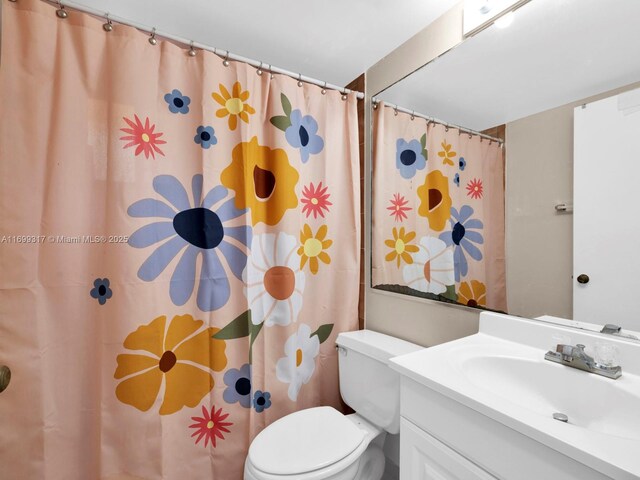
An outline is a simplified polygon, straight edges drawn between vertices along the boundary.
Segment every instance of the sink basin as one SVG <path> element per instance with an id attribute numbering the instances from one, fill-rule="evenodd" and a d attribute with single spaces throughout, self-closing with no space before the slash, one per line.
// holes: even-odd
<path id="1" fill-rule="evenodd" d="M 480 332 L 474 335 L 392 359 L 391 366 L 407 378 L 469 409 L 484 418 L 488 418 L 594 470 L 614 479 L 640 479 L 640 344 L 622 339 L 605 337 L 596 333 L 489 312 L 480 314 Z M 584 344 L 588 349 L 603 340 L 617 346 L 623 375 L 615 380 L 545 360 L 544 355 L 553 345 L 553 340 L 559 334 L 570 336 L 573 344 Z M 555 413 L 565 414 L 569 419 L 566 423 L 552 418 Z"/>
<path id="2" fill-rule="evenodd" d="M 465 359 L 459 363 L 459 368 L 468 381 L 479 388 L 499 396 L 512 403 L 552 420 L 552 413 L 562 413 L 568 416 L 568 424 L 605 434 L 629 439 L 640 440 L 640 392 L 629 392 L 624 388 L 625 384 L 543 360 L 492 355 Z"/>

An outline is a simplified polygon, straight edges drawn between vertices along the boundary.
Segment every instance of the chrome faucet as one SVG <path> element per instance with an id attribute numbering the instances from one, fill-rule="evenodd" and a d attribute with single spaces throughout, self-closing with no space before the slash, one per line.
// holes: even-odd
<path id="1" fill-rule="evenodd" d="M 630 339 L 639 340 L 636 336 L 625 332 L 622 332 L 622 328 L 620 326 L 613 324 L 607 324 L 603 326 L 600 332 L 601 333 L 617 336 Z"/>
<path id="2" fill-rule="evenodd" d="M 619 378 L 622 374 L 622 370 L 620 366 L 608 366 L 597 363 L 594 358 L 587 354 L 584 350 L 585 346 L 580 343 L 574 346 L 570 345 L 558 344 L 555 351 L 548 351 L 545 355 L 545 360 L 547 360 L 591 373 L 593 373 L 613 379 Z"/>
<path id="3" fill-rule="evenodd" d="M 617 325 L 613 324 L 608 324 L 604 325 L 600 332 L 600 333 L 613 334 L 619 334 L 621 331 L 621 327 Z"/>

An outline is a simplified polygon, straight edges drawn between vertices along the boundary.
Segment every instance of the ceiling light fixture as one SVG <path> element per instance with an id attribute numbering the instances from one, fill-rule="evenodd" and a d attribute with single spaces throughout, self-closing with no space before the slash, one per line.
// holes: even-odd
<path id="1" fill-rule="evenodd" d="M 513 11 L 512 11 L 508 13 L 495 20 L 494 25 L 498 28 L 502 29 L 506 28 L 512 24 L 515 17 L 515 15 Z"/>
<path id="2" fill-rule="evenodd" d="M 504 28 L 513 22 L 513 12 L 531 0 L 465 0 L 463 11 L 463 34 L 465 38 L 472 36 L 495 23 L 498 28 Z"/>

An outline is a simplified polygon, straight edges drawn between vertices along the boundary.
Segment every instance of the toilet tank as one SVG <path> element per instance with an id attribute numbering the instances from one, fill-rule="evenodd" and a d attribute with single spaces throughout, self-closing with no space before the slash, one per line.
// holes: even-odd
<path id="1" fill-rule="evenodd" d="M 343 400 L 360 415 L 375 425 L 393 434 L 399 433 L 399 417 L 400 375 L 389 367 L 389 358 L 410 353 L 424 348 L 406 341 L 368 330 L 340 333 L 335 341 L 338 347 L 340 392 Z"/>

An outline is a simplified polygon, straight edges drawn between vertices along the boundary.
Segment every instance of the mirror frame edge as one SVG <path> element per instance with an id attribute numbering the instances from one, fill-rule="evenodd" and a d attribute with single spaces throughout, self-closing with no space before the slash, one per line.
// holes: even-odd
<path id="1" fill-rule="evenodd" d="M 365 311 L 365 328 L 387 334 L 426 346 L 431 346 L 478 333 L 480 310 L 374 289 L 371 282 L 372 184 L 372 98 L 384 90 L 466 40 L 463 33 L 463 12 L 464 2 L 461 1 L 441 16 L 380 60 L 365 72 L 365 173 L 364 211 L 365 215 Z"/>

